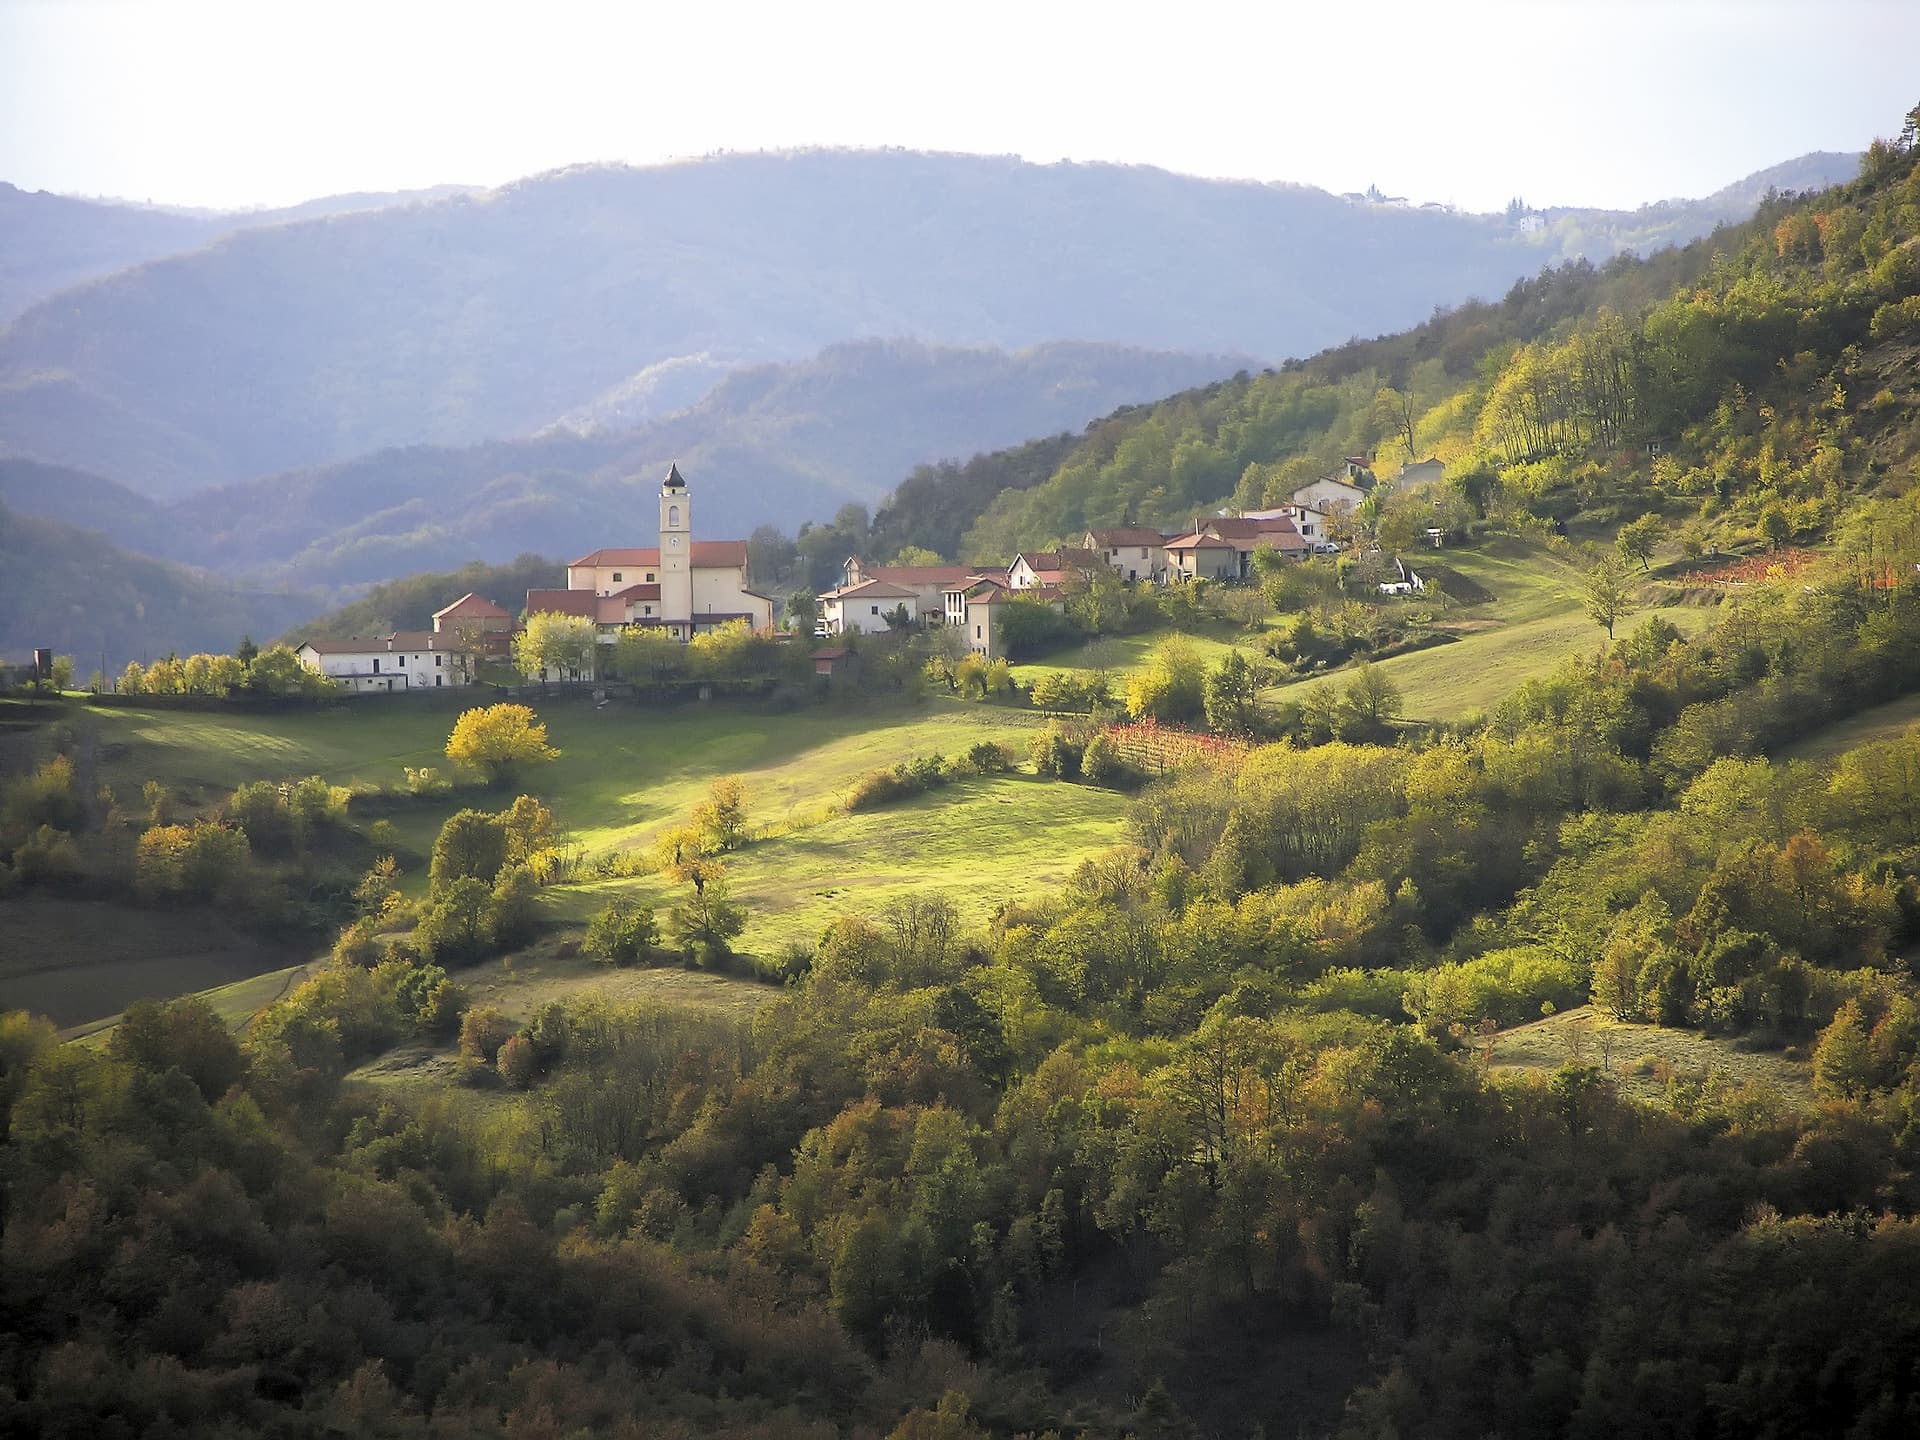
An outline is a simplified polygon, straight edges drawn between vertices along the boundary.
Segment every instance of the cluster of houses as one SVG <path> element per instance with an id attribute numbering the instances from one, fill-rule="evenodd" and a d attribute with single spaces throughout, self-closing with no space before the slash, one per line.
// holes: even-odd
<path id="1" fill-rule="evenodd" d="M 840 585 L 821 597 L 816 637 L 831 639 L 910 625 L 951 627 L 963 634 L 970 649 L 991 659 L 1004 653 L 1003 607 L 1016 598 L 1060 606 L 1065 589 L 1105 567 L 1129 582 L 1160 584 L 1202 578 L 1231 581 L 1249 578 L 1255 551 L 1265 546 L 1293 559 L 1337 550 L 1328 527 L 1367 498 L 1371 477 L 1357 457 L 1341 472 L 1303 486 L 1283 506 L 1231 516 L 1199 517 L 1177 534 L 1138 526 L 1087 530 L 1078 546 L 1018 555 L 1005 568 L 960 565 L 870 566 L 855 556 L 845 561 Z M 775 625 L 775 599 L 752 588 L 745 540 L 694 540 L 689 489 L 675 465 L 661 484 L 657 546 L 598 549 L 567 565 L 565 587 L 528 590 L 524 614 L 557 613 L 590 620 L 606 644 L 631 627 L 656 628 L 681 640 L 739 620 L 761 631 Z M 395 692 L 473 684 L 479 660 L 506 657 L 517 625 L 512 613 L 471 593 L 434 614 L 430 631 L 400 631 L 373 639 L 308 640 L 296 650 L 303 662 L 354 692 Z M 830 647 L 815 657 L 830 665 L 835 656 Z"/>
<path id="2" fill-rule="evenodd" d="M 1292 560 L 1339 549 L 1330 532 L 1339 517 L 1357 507 L 1369 494 L 1365 460 L 1353 458 L 1342 473 L 1323 477 L 1298 490 L 1285 505 L 1231 516 L 1198 517 L 1177 533 L 1136 526 L 1086 530 L 1078 545 L 1045 552 L 1022 552 L 1006 566 L 871 566 L 854 556 L 845 563 L 839 587 L 822 595 L 818 634 L 827 637 L 879 631 L 904 625 L 945 625 L 961 631 L 970 650 L 992 658 L 1004 652 L 998 608 L 1015 599 L 1060 605 L 1064 589 L 1108 569 L 1130 582 L 1158 584 L 1197 579 L 1236 581 L 1251 577 L 1255 552 L 1264 546 Z"/>
<path id="3" fill-rule="evenodd" d="M 685 480 L 673 466 L 660 488 L 657 547 L 599 549 L 567 565 L 565 587 L 528 590 L 524 614 L 557 613 L 591 620 L 605 644 L 632 626 L 656 628 L 681 639 L 740 620 L 759 630 L 773 628 L 775 599 L 751 588 L 745 540 L 695 541 L 692 532 L 692 503 Z M 434 615 L 430 632 L 400 632 L 372 639 L 308 640 L 296 650 L 303 662 L 354 692 L 389 692 L 472 684 L 479 659 L 506 657 L 516 625 L 512 614 L 485 598 L 470 593 Z"/>

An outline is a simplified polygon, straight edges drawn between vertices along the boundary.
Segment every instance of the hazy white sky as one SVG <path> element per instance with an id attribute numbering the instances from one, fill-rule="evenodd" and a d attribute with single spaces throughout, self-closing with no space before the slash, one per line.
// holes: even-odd
<path id="1" fill-rule="evenodd" d="M 1302 181 L 1339 191 L 1366 187 L 1487 210 L 1520 193 L 1533 203 L 1621 206 L 1698 193 L 1809 149 L 1860 149 L 1920 102 L 1920 0 L 1469 0 L 1373 5 L 1354 0 L 1156 3 L 836 3 L 832 0 L 486 4 L 388 0 L 0 0 L 0 177 L 25 188 L 209 206 L 280 204 L 340 191 L 496 182 L 582 160 L 645 162 L 715 151 L 812 145 L 893 146 L 1146 163 L 1202 175 Z"/>

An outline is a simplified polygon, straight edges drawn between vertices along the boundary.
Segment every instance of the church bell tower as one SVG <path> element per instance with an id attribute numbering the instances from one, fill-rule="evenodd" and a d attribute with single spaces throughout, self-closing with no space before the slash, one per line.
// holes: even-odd
<path id="1" fill-rule="evenodd" d="M 686 484 L 675 464 L 671 466 L 660 491 L 659 534 L 661 615 L 670 625 L 687 627 L 688 636 L 693 612 L 693 589 L 691 567 L 691 504 Z"/>

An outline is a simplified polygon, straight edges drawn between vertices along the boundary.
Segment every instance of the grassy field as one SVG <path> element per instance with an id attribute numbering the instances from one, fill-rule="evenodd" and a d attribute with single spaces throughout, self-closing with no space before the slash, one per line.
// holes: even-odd
<path id="1" fill-rule="evenodd" d="M 1581 611 L 1579 569 L 1543 547 L 1511 539 L 1496 539 L 1479 549 L 1445 551 L 1436 559 L 1489 592 L 1494 599 L 1475 605 L 1455 605 L 1436 611 L 1437 628 L 1457 635 L 1455 642 L 1381 661 L 1380 666 L 1401 688 L 1409 721 L 1455 721 L 1486 712 L 1525 681 L 1549 672 L 1569 657 L 1598 650 L 1606 641 L 1603 632 Z M 1619 637 L 1628 636 L 1657 613 L 1688 634 L 1703 628 L 1713 613 L 1700 607 L 1672 606 L 1637 612 L 1616 626 Z M 1315 677 L 1265 691 L 1267 698 L 1293 698 L 1327 677 Z"/>
<path id="2" fill-rule="evenodd" d="M 839 816 L 752 844 L 726 861 L 734 897 L 748 909 L 749 923 L 739 945 L 750 953 L 764 954 L 791 940 L 811 944 L 830 921 L 846 913 L 872 914 L 897 898 L 918 893 L 943 893 L 968 922 L 982 921 L 1006 901 L 1045 892 L 1065 879 L 1082 860 L 1120 842 L 1126 799 L 1114 792 L 1015 775 L 966 780 L 884 809 Z M 677 898 L 662 877 L 648 876 L 549 890 L 550 915 L 583 922 L 616 894 L 631 894 L 663 910 Z"/>
<path id="3" fill-rule="evenodd" d="M 1648 1025 L 1614 1023 L 1584 1006 L 1499 1033 L 1495 1038 L 1493 1068 L 1496 1072 L 1550 1071 L 1571 1060 L 1606 1068 L 1624 1094 L 1646 1101 L 1664 1098 L 1668 1075 L 1695 1080 L 1714 1075 L 1734 1086 L 1752 1082 L 1796 1105 L 1812 1104 L 1811 1064 L 1779 1051 L 1744 1050 L 1732 1041 L 1708 1037 L 1696 1031 Z"/>
<path id="4" fill-rule="evenodd" d="M 563 758 L 527 772 L 520 787 L 546 801 L 589 856 L 648 846 L 664 826 L 685 816 L 717 775 L 744 776 L 756 841 L 731 861 L 733 888 L 752 916 L 741 947 L 759 953 L 791 940 L 812 941 L 836 915 L 874 911 L 900 896 L 929 889 L 949 893 L 968 920 L 983 919 L 999 903 L 1063 879 L 1082 858 L 1120 841 L 1124 799 L 1110 792 L 1013 776 L 964 781 L 899 806 L 851 817 L 839 808 L 850 783 L 863 773 L 925 753 L 955 754 L 986 738 L 1023 746 L 1044 718 L 1029 712 L 938 699 L 858 710 L 824 707 L 777 715 L 719 706 L 664 711 L 559 701 L 538 707 Z M 215 806 L 242 781 L 318 774 L 337 784 L 368 787 L 398 783 L 406 765 L 445 765 L 442 749 L 454 712 L 377 701 L 327 711 L 270 714 L 71 708 L 58 722 L 74 729 L 93 776 L 133 803 L 149 778 L 168 786 L 181 813 Z M 0 1003 L 31 1007 L 69 1026 L 106 1022 L 135 999 L 202 991 L 310 958 L 270 949 L 204 919 L 102 904 L 37 900 L 0 907 L 0 956 L 61 954 L 60 962 L 0 964 Z M 499 807 L 513 790 L 407 804 L 389 817 L 415 859 L 405 880 L 415 894 L 425 886 L 423 858 L 444 818 L 461 804 Z M 624 888 L 670 904 L 663 882 L 645 878 L 554 889 L 543 895 L 550 917 L 581 922 Z M 19 735 L 11 764 L 31 759 Z"/>
<path id="5" fill-rule="evenodd" d="M 1920 720 L 1920 694 L 1914 694 L 1870 709 L 1820 730 L 1783 751 L 1779 758 L 1824 761 L 1865 745 L 1895 738 Z"/>
<path id="6" fill-rule="evenodd" d="M 22 895 L 0 904 L 0 1008 L 26 1008 L 69 1027 L 115 1015 L 137 1000 L 199 991 L 283 970 L 297 957 L 237 930 L 207 912 L 151 911 L 109 901 Z"/>
<path id="7" fill-rule="evenodd" d="M 1036 677 L 1050 671 L 1088 671 L 1104 668 L 1118 676 L 1144 668 L 1155 650 L 1175 632 L 1159 630 L 1136 634 L 1101 637 L 1093 641 L 1075 641 L 1033 659 L 1010 667 L 1014 676 L 1022 685 L 1030 685 Z M 1190 645 L 1208 667 L 1215 666 L 1231 649 L 1242 648 L 1254 659 L 1253 637 L 1239 636 L 1222 626 L 1213 634 L 1181 634 L 1180 638 Z"/>

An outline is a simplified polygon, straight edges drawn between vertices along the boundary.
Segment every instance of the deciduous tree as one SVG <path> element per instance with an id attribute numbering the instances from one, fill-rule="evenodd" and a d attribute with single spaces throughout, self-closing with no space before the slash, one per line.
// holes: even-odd
<path id="1" fill-rule="evenodd" d="M 547 729 L 530 708 L 521 704 L 502 703 L 466 711 L 458 718 L 446 746 L 446 754 L 454 763 L 481 771 L 491 783 L 506 781 L 523 766 L 551 762 L 561 753 L 548 744 Z"/>

